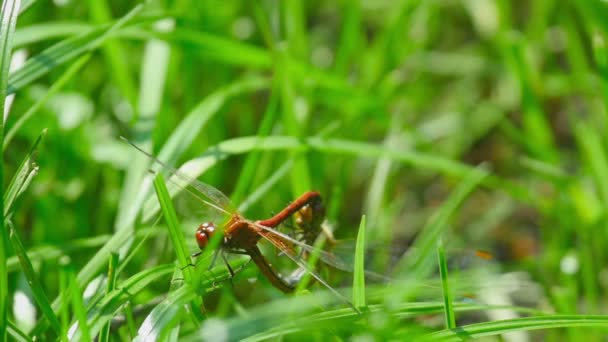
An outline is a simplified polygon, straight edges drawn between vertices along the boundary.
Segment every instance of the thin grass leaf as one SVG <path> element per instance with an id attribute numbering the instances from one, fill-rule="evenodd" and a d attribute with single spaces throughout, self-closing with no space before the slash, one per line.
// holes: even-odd
<path id="1" fill-rule="evenodd" d="M 255 179 L 255 175 L 258 171 L 260 167 L 259 163 L 261 154 L 254 150 L 250 153 L 248 153 L 246 159 L 238 177 L 238 181 L 232 194 L 231 199 L 234 203 L 241 203 L 242 206 L 243 199 L 251 186 L 251 182 Z M 265 137 L 269 135 L 275 122 L 275 118 L 278 113 L 278 104 L 279 96 L 274 86 L 272 87 L 268 104 L 264 113 L 256 135 L 259 137 Z M 246 209 L 239 209 L 243 211 Z"/>
<path id="2" fill-rule="evenodd" d="M 100 46 L 110 35 L 114 31 L 126 25 L 143 9 L 143 5 L 136 6 L 124 16 L 113 24 L 103 26 L 67 39 L 52 46 L 27 61 L 23 67 L 11 74 L 8 80 L 7 94 L 12 94 L 44 75 L 58 66 L 63 64 L 85 53 L 93 50 Z"/>
<path id="3" fill-rule="evenodd" d="M 87 312 L 84 304 L 83 297 L 83 293 L 74 271 L 73 271 L 71 266 L 68 266 L 66 271 L 68 274 L 69 282 L 70 280 L 69 290 L 72 307 L 74 311 L 74 314 L 77 320 L 77 325 L 73 326 L 79 331 L 80 335 L 78 340 L 87 341 L 91 341 L 92 337 L 88 322 L 87 321 Z M 73 335 L 73 331 L 71 328 L 70 335 Z"/>
<path id="4" fill-rule="evenodd" d="M 106 263 L 111 253 L 119 250 L 132 236 L 131 232 L 127 230 L 123 230 L 115 233 L 83 267 L 78 274 L 77 280 L 81 283 L 87 283 L 93 279 L 97 274 L 97 273 Z M 65 305 L 69 295 L 69 291 L 65 290 L 60 292 L 59 296 L 53 301 L 52 306 L 55 312 L 63 312 L 65 309 Z M 32 333 L 34 335 L 42 333 L 48 326 L 48 322 L 45 320 L 39 320 Z"/>
<path id="5" fill-rule="evenodd" d="M 14 47 L 21 47 L 43 41 L 76 35 L 94 28 L 94 26 L 83 22 L 66 22 L 57 21 L 45 23 L 35 24 L 16 29 L 14 36 Z"/>
<path id="6" fill-rule="evenodd" d="M 21 241 L 16 231 L 12 227 L 10 230 L 10 237 L 13 248 L 19 259 L 23 271 L 27 279 L 33 294 L 35 300 L 44 316 L 47 318 L 50 323 L 52 328 L 55 332 L 63 341 L 67 341 L 67 337 L 62 330 L 58 317 L 55 314 L 48 299 L 35 271 L 34 270 Z"/>
<path id="7" fill-rule="evenodd" d="M 6 220 L 15 201 L 28 187 L 33 177 L 37 174 L 38 168 L 34 161 L 34 155 L 37 151 L 38 145 L 47 132 L 45 129 L 38 137 L 32 146 L 32 147 L 16 171 L 7 188 L 4 194 L 4 198 L 3 198 L 5 205 L 4 218 Z"/>
<path id="8" fill-rule="evenodd" d="M 224 88 L 218 90 L 206 97 L 193 108 L 180 123 L 178 127 L 174 130 L 163 146 L 158 154 L 158 158 L 169 165 L 174 165 L 177 160 L 183 154 L 212 118 L 219 113 L 220 110 L 226 103 L 231 98 L 239 95 L 262 90 L 268 87 L 269 83 L 267 79 L 258 77 L 247 77 Z"/>
<path id="9" fill-rule="evenodd" d="M 23 342 L 29 342 L 33 341 L 27 334 L 19 329 L 14 323 L 9 320 L 8 323 L 7 329 L 8 335 L 11 339 L 12 341 Z"/>
<path id="10" fill-rule="evenodd" d="M 366 216 L 362 215 L 357 236 L 355 251 L 353 278 L 353 305 L 358 308 L 366 307 L 365 273 L 365 247 L 366 225 Z"/>
<path id="11" fill-rule="evenodd" d="M 170 196 L 161 173 L 158 173 L 154 180 L 154 185 L 163 214 L 169 230 L 169 235 L 177 255 L 178 264 L 183 273 L 185 279 L 193 288 L 197 288 L 196 285 L 199 280 L 199 276 L 190 269 L 191 262 L 181 226 L 179 222 Z M 195 322 L 203 319 L 198 308 L 203 307 L 202 296 L 195 302 L 190 302 L 191 308 L 190 314 L 192 314 Z M 218 238 L 216 243 L 219 243 L 219 236 Z"/>
<path id="12" fill-rule="evenodd" d="M 46 103 L 48 99 L 55 95 L 58 91 L 64 87 L 65 85 L 89 60 L 91 55 L 88 54 L 81 57 L 72 64 L 68 68 L 57 81 L 53 83 L 43 96 L 42 96 L 22 115 L 19 118 L 8 131 L 4 143 L 4 150 L 5 150 L 17 132 L 22 126 L 26 122 Z"/>
<path id="13" fill-rule="evenodd" d="M 184 305 L 192 301 L 196 298 L 196 292 L 187 284 L 172 292 L 171 292 L 167 298 L 153 309 L 142 323 L 134 340 L 135 341 L 152 341 L 157 340 L 167 328 L 171 328 L 173 326 L 175 317 L 183 310 Z"/>
<path id="14" fill-rule="evenodd" d="M 117 277 L 118 273 L 116 272 L 118 267 L 119 255 L 116 253 L 112 253 L 110 257 L 108 268 L 106 294 L 110 294 L 116 287 Z M 110 334 L 111 322 L 107 322 L 101 330 L 99 336 L 98 341 L 103 342 L 110 341 Z"/>
<path id="15" fill-rule="evenodd" d="M 159 172 L 154 180 L 154 185 L 159 202 L 169 230 L 169 235 L 176 253 L 179 267 L 184 269 L 184 276 L 187 282 L 191 283 L 193 279 L 192 276 L 192 271 L 187 267 L 190 263 L 189 254 L 179 221 L 178 221 L 172 201 L 164 181 L 164 177 Z"/>
<path id="16" fill-rule="evenodd" d="M 131 77 L 132 73 L 128 63 L 124 63 L 127 57 L 126 49 L 122 45 L 120 41 L 116 40 L 110 40 L 102 46 L 102 50 L 109 66 L 110 76 L 120 88 L 122 93 L 132 106 L 135 107 L 136 95 L 135 85 Z M 94 1 L 89 3 L 89 13 L 95 24 L 103 24 L 112 20 L 111 12 L 107 1 Z"/>
<path id="17" fill-rule="evenodd" d="M 0 121 L 0 145 L 4 145 L 4 115 L 7 95 L 9 95 L 8 88 L 8 76 L 11 57 L 13 36 L 17 20 L 18 12 L 20 5 L 20 1 L 4 0 L 2 6 L 0 13 L 0 115 L 3 115 Z M 8 274 L 6 264 L 7 258 L 5 246 L 9 246 L 9 237 L 5 225 L 4 217 L 0 223 L 0 264 L 0 293 L 5 294 L 9 294 L 8 281 Z M 0 295 L 0 340 L 5 341 L 7 337 L 8 316 L 7 318 L 8 306 L 7 300 L 9 295 Z M 0 190 L 4 192 L 4 158 L 0 158 Z M 0 203 L 0 213 L 5 213 L 5 203 L 4 200 Z"/>
<path id="18" fill-rule="evenodd" d="M 37 0 L 23 0 L 22 2 L 21 0 L 21 5 L 19 8 L 19 15 L 20 15 L 27 11 L 31 6 L 35 4 Z"/>
<path id="19" fill-rule="evenodd" d="M 452 297 L 451 290 L 449 286 L 448 277 L 448 269 L 447 262 L 445 254 L 445 249 L 443 243 L 443 239 L 440 237 L 437 241 L 437 251 L 440 275 L 441 279 L 442 290 L 444 305 L 444 313 L 446 324 L 447 329 L 452 329 L 456 327 L 456 322 L 455 317 Z"/>
<path id="20" fill-rule="evenodd" d="M 107 295 L 88 312 L 90 331 L 92 335 L 97 335 L 106 323 L 110 321 L 115 315 L 117 311 L 121 309 L 128 300 L 143 290 L 153 282 L 172 273 L 176 267 L 171 264 L 164 264 L 142 271 L 119 283 L 116 289 Z M 71 339 L 79 340 L 81 337 L 82 330 L 77 329 Z"/>
<path id="21" fill-rule="evenodd" d="M 608 316 L 598 315 L 545 315 L 547 316 L 529 317 L 473 324 L 458 327 L 453 330 L 444 330 L 430 334 L 426 337 L 430 340 L 447 341 L 460 341 L 467 339 L 479 338 L 489 336 L 495 336 L 506 333 L 516 331 L 526 331 L 550 329 L 565 328 L 572 327 L 577 329 L 597 327 L 602 328 L 608 328 Z"/>

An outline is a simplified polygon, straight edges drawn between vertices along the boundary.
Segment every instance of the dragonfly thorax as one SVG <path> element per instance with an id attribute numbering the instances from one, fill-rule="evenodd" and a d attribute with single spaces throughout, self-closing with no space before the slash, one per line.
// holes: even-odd
<path id="1" fill-rule="evenodd" d="M 210 222 L 206 222 L 199 225 L 196 231 L 195 236 L 199 247 L 202 251 L 206 247 L 208 243 L 211 239 L 215 231 L 216 227 L 214 223 Z"/>

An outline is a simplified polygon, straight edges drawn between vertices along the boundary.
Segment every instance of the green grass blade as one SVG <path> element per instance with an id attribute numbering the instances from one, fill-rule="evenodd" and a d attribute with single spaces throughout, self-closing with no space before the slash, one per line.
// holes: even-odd
<path id="1" fill-rule="evenodd" d="M 106 264 L 108 259 L 112 252 L 117 252 L 132 237 L 132 232 L 127 230 L 123 230 L 115 233 L 98 251 L 85 265 L 78 273 L 77 281 L 82 284 L 88 283 L 90 281 L 96 276 L 98 271 Z M 64 306 L 69 298 L 70 292 L 68 290 L 60 292 L 57 298 L 53 301 L 52 305 L 54 312 L 64 312 L 65 308 Z M 34 329 L 34 333 L 40 333 L 46 329 L 46 321 L 40 320 Z"/>
<path id="2" fill-rule="evenodd" d="M 102 50 L 109 66 L 110 77 L 114 79 L 116 83 L 119 87 L 122 93 L 134 108 L 136 101 L 136 94 L 135 85 L 132 78 L 132 73 L 128 63 L 124 63 L 127 57 L 126 50 L 118 40 L 110 40 L 103 45 Z M 89 1 L 89 13 L 93 20 L 97 24 L 101 24 L 112 21 L 112 18 L 108 1 Z"/>
<path id="3" fill-rule="evenodd" d="M 451 291 L 449 286 L 448 277 L 448 269 L 447 262 L 445 254 L 445 249 L 443 243 L 443 239 L 440 237 L 437 241 L 437 251 L 440 275 L 441 279 L 443 299 L 444 303 L 444 312 L 446 324 L 447 329 L 452 329 L 456 327 L 456 323 L 454 311 Z"/>
<path id="4" fill-rule="evenodd" d="M 4 151 L 6 149 L 17 132 L 22 126 L 25 123 L 35 114 L 36 114 L 47 101 L 50 98 L 66 85 L 66 84 L 86 63 L 90 57 L 90 53 L 81 57 L 71 65 L 69 67 L 65 72 L 46 92 L 43 96 L 42 96 L 22 115 L 19 118 L 8 131 L 4 143 Z"/>
<path id="5" fill-rule="evenodd" d="M 2 115 L 2 120 L 0 120 L 0 145 L 4 145 L 4 133 L 5 127 L 4 123 L 5 101 L 8 94 L 8 76 L 13 46 L 12 43 L 14 30 L 16 25 L 20 1 L 6 0 L 2 2 L 2 7 L 0 13 L 0 115 Z M 8 274 L 6 265 L 7 259 L 6 251 L 9 244 L 9 238 L 3 218 L 0 223 L 0 293 L 5 294 L 9 294 L 8 281 Z M 7 318 L 8 307 L 7 303 L 8 295 L 0 295 L 0 340 L 5 341 L 7 336 L 8 316 Z M 4 193 L 4 157 L 0 158 L 0 189 Z M 5 213 L 5 205 L 4 200 L 0 203 L 0 213 Z"/>
<path id="6" fill-rule="evenodd" d="M 26 190 L 33 176 L 37 173 L 38 169 L 34 161 L 34 154 L 36 153 L 38 145 L 42 139 L 47 134 L 45 129 L 39 136 L 15 173 L 8 186 L 4 194 L 4 198 L 3 198 L 5 205 L 4 217 L 7 218 L 15 200 Z"/>
<path id="7" fill-rule="evenodd" d="M 63 22 L 54 22 L 35 24 L 23 27 L 17 28 L 14 35 L 14 47 L 20 47 L 27 46 L 27 45 L 57 38 L 63 38 L 79 34 L 83 32 L 92 30 L 94 26 L 83 22 Z"/>
<path id="8" fill-rule="evenodd" d="M 154 180 L 154 185 L 163 214 L 169 230 L 169 235 L 177 255 L 178 264 L 183 274 L 185 281 L 190 284 L 193 288 L 197 288 L 199 280 L 198 274 L 190 268 L 191 262 L 190 257 L 181 227 L 174 209 L 172 201 L 161 173 L 158 173 Z M 200 299 L 195 302 L 190 303 L 191 308 L 190 313 L 195 321 L 202 319 L 199 308 L 203 307 L 202 296 Z M 216 241 L 220 242 L 218 237 Z"/>
<path id="9" fill-rule="evenodd" d="M 117 276 L 118 275 L 116 271 L 118 266 L 119 256 L 117 253 L 112 253 L 110 257 L 108 269 L 107 282 L 106 293 L 109 294 L 116 288 Z M 110 341 L 110 330 L 111 326 L 109 321 L 102 329 L 99 335 L 98 341 L 103 342 Z"/>
<path id="10" fill-rule="evenodd" d="M 36 3 L 37 0 L 23 0 L 22 2 L 21 0 L 21 5 L 19 9 L 19 15 L 20 15 L 27 11 L 32 5 Z"/>
<path id="11" fill-rule="evenodd" d="M 153 341 L 158 339 L 166 329 L 172 327 L 175 318 L 183 309 L 184 305 L 196 298 L 196 292 L 187 284 L 175 291 L 171 292 L 167 298 L 153 309 L 142 323 L 134 340 L 135 341 Z"/>
<path id="12" fill-rule="evenodd" d="M 10 321 L 8 321 L 7 331 L 12 341 L 23 342 L 32 342 L 33 340 L 24 332 L 19 329 L 15 324 Z"/>
<path id="13" fill-rule="evenodd" d="M 366 225 L 366 217 L 364 214 L 361 219 L 357 236 L 355 251 L 355 256 L 353 278 L 353 305 L 357 308 L 364 308 L 366 305 L 365 276 L 365 265 L 364 261 L 365 257 L 365 247 Z"/>
<path id="14" fill-rule="evenodd" d="M 131 298 L 147 288 L 152 283 L 159 280 L 159 278 L 166 277 L 174 271 L 176 265 L 170 264 L 165 264 L 147 269 L 136 274 L 124 281 L 119 283 L 116 289 L 104 297 L 92 308 L 88 312 L 90 331 L 92 335 L 97 335 L 106 323 L 107 323 L 115 316 L 117 311 L 124 307 L 124 304 L 128 302 Z M 72 337 L 73 340 L 80 340 L 82 332 L 79 328 Z"/>
<path id="15" fill-rule="evenodd" d="M 235 96 L 245 93 L 259 91 L 267 88 L 269 83 L 267 79 L 256 77 L 247 77 L 224 88 L 218 90 L 206 97 L 193 108 L 180 123 L 178 127 L 174 130 L 158 154 L 158 158 L 169 165 L 173 165 L 176 161 L 186 150 L 205 127 L 208 122 L 216 115 L 229 99 Z"/>
<path id="16" fill-rule="evenodd" d="M 10 237 L 12 245 L 20 261 L 21 267 L 27 279 L 37 304 L 44 316 L 50 323 L 52 328 L 55 332 L 63 341 L 67 341 L 67 337 L 62 330 L 58 317 L 55 314 L 35 271 L 34 270 L 21 241 L 17 233 L 14 229 L 10 229 Z"/>
<path id="17" fill-rule="evenodd" d="M 143 9 L 143 5 L 137 5 L 123 17 L 111 25 L 105 25 L 74 37 L 69 38 L 50 47 L 27 61 L 22 68 L 11 74 L 8 80 L 7 94 L 11 94 L 31 83 L 55 68 L 75 58 L 100 46 L 109 36 L 114 31 L 127 24 Z"/>
<path id="18" fill-rule="evenodd" d="M 598 315 L 546 315 L 548 316 L 527 317 L 507 320 L 487 322 L 460 326 L 453 330 L 444 330 L 428 335 L 428 340 L 449 341 L 461 341 L 464 339 L 469 339 L 493 336 L 515 331 L 526 331 L 552 329 L 572 327 L 578 329 L 595 327 L 608 328 L 608 316 Z"/>
<path id="19" fill-rule="evenodd" d="M 154 185 L 159 203 L 169 230 L 169 235 L 176 252 L 179 267 L 183 268 L 185 280 L 190 283 L 192 280 L 192 271 L 186 266 L 191 263 L 182 230 L 179 222 L 170 196 L 164 181 L 163 175 L 159 173 L 154 180 Z"/>
<path id="20" fill-rule="evenodd" d="M 80 284 L 71 265 L 68 265 L 66 271 L 68 274 L 69 284 L 69 292 L 73 310 L 78 323 L 77 329 L 80 334 L 79 340 L 86 341 L 92 341 L 91 333 L 87 319 L 87 311 L 84 304 L 83 297 L 83 292 Z"/>

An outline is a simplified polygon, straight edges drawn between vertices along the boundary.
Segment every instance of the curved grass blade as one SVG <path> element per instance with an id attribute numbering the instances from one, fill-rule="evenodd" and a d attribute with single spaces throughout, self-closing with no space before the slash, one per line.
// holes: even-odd
<path id="1" fill-rule="evenodd" d="M 357 236 L 353 277 L 353 305 L 358 308 L 362 308 L 366 306 L 365 283 L 365 266 L 364 262 L 365 252 L 366 220 L 366 216 L 363 215 L 360 222 L 359 230 Z"/>
<path id="2" fill-rule="evenodd" d="M 455 328 L 456 324 L 451 291 L 449 287 L 448 278 L 448 270 L 447 261 L 445 255 L 445 250 L 441 236 L 437 242 L 437 251 L 438 259 L 442 288 L 444 304 L 444 311 L 446 323 L 446 327 L 449 329 Z"/>
<path id="3" fill-rule="evenodd" d="M 194 288 L 199 279 L 198 274 L 194 272 L 187 266 L 191 264 L 183 233 L 175 211 L 173 205 L 171 198 L 164 182 L 163 176 L 159 172 L 154 180 L 154 185 L 169 231 L 169 235 L 177 255 L 178 262 L 187 282 Z M 203 307 L 203 300 L 202 296 L 190 303 L 191 309 L 190 314 L 192 314 L 193 320 L 196 322 L 200 321 L 202 318 L 199 308 Z"/>
<path id="4" fill-rule="evenodd" d="M 78 340 L 87 342 L 92 340 L 91 333 L 87 319 L 87 313 L 83 299 L 83 292 L 80 284 L 71 265 L 66 266 L 66 272 L 68 273 L 69 285 L 68 291 L 71 296 L 72 307 L 77 320 L 77 329 L 80 333 L 80 337 Z M 73 329 L 69 332 L 73 334 Z"/>
<path id="5" fill-rule="evenodd" d="M 4 0 L 2 6 L 0 13 L 0 115 L 2 115 L 0 122 L 0 146 L 4 142 L 4 115 L 7 95 L 9 95 L 8 88 L 8 76 L 11 57 L 13 36 L 17 20 L 18 12 L 20 5 L 20 1 Z M 5 341 L 7 337 L 8 316 L 7 318 L 8 307 L 7 298 L 8 290 L 8 279 L 6 263 L 7 260 L 6 251 L 4 247 L 10 245 L 4 218 L 0 222 L 0 255 L 0 294 L 0 313 L 0 340 Z M 4 189 L 4 158 L 0 158 L 0 189 Z M 5 204 L 4 199 L 0 202 L 0 213 L 5 213 Z"/>
<path id="6" fill-rule="evenodd" d="M 449 330 L 444 330 L 427 335 L 427 340 L 444 341 L 461 341 L 464 339 L 469 339 L 490 336 L 495 336 L 509 332 L 518 331 L 525 331 L 573 327 L 579 329 L 586 327 L 593 327 L 608 328 L 608 316 L 602 315 L 549 315 L 545 316 L 528 317 L 497 321 L 479 323 L 456 327 L 455 329 Z"/>
<path id="7" fill-rule="evenodd" d="M 106 294 L 108 294 L 116 288 L 117 274 L 118 276 L 117 270 L 119 259 L 119 255 L 116 253 L 112 253 L 110 257 L 108 269 L 107 282 Z M 111 322 L 107 322 L 100 332 L 99 336 L 98 341 L 103 342 L 110 341 L 110 334 Z"/>
<path id="8" fill-rule="evenodd" d="M 154 180 L 154 185 L 160 205 L 168 227 L 171 240 L 177 255 L 179 267 L 183 269 L 185 278 L 188 283 L 192 284 L 193 278 L 192 271 L 186 266 L 190 264 L 189 255 L 187 251 L 186 243 L 183 235 L 181 227 L 174 209 L 172 201 L 165 184 L 163 175 L 159 173 Z"/>
<path id="9" fill-rule="evenodd" d="M 175 317 L 177 315 L 183 310 L 184 305 L 192 301 L 198 296 L 192 287 L 187 284 L 172 292 L 171 292 L 167 298 L 161 303 L 156 306 L 145 319 L 138 330 L 138 334 L 133 341 L 154 341 L 158 339 L 166 328 L 173 326 Z"/>
<path id="10" fill-rule="evenodd" d="M 94 50 L 99 46 L 116 30 L 126 25 L 143 9 L 143 5 L 136 6 L 124 16 L 113 24 L 109 25 L 104 25 L 81 34 L 77 36 L 66 39 L 50 47 L 27 61 L 23 67 L 10 75 L 8 81 L 7 95 L 15 92 L 47 73 L 58 66 L 69 61 L 86 52 Z"/>
<path id="11" fill-rule="evenodd" d="M 53 83 L 51 87 L 47 90 L 45 94 L 41 97 L 22 115 L 19 118 L 8 131 L 4 142 L 3 149 L 5 150 L 14 136 L 21 126 L 35 114 L 46 102 L 50 98 L 54 95 L 84 66 L 91 56 L 90 54 L 86 54 L 73 63 L 62 75 L 57 81 Z"/>
<path id="12" fill-rule="evenodd" d="M 10 233 L 10 237 L 13 248 L 19 259 L 23 271 L 27 279 L 35 299 L 40 309 L 44 316 L 50 323 L 51 327 L 55 332 L 63 341 L 67 341 L 67 337 L 62 331 L 60 323 L 58 318 L 55 314 L 41 284 L 34 270 L 21 241 L 16 231 L 11 226 Z"/>
<path id="13" fill-rule="evenodd" d="M 6 220 L 14 202 L 27 188 L 33 177 L 37 174 L 38 168 L 34 161 L 34 155 L 37 150 L 38 145 L 47 132 L 45 128 L 39 136 L 15 173 L 5 192 L 3 200 L 5 204 L 4 213 L 5 220 Z"/>
<path id="14" fill-rule="evenodd" d="M 151 283 L 159 278 L 169 275 L 174 271 L 176 265 L 170 264 L 164 264 L 145 270 L 134 275 L 119 284 L 116 289 L 107 295 L 97 304 L 88 311 L 88 322 L 90 329 L 91 335 L 97 335 L 106 323 L 110 321 L 126 302 L 132 297 L 136 295 L 147 287 Z M 77 329 L 71 339 L 77 340 L 81 340 L 81 331 Z"/>
<path id="15" fill-rule="evenodd" d="M 9 319 L 7 329 L 8 334 L 13 341 L 22 342 L 29 342 L 34 341 L 30 338 L 22 331 L 12 322 Z"/>

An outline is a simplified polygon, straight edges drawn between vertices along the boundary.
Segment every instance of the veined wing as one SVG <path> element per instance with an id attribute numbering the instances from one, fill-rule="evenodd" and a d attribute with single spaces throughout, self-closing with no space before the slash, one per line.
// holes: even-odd
<path id="1" fill-rule="evenodd" d="M 228 198 L 219 190 L 210 185 L 201 182 L 195 179 L 200 172 L 195 164 L 191 161 L 184 164 L 178 169 L 173 168 L 142 149 L 125 138 L 120 137 L 152 161 L 150 172 L 155 175 L 159 172 L 166 175 L 167 186 L 170 196 L 174 199 L 174 203 L 179 202 L 179 198 L 189 198 L 191 207 L 205 208 L 211 208 L 216 211 L 225 215 L 229 215 L 235 212 Z M 143 221 L 147 222 L 156 216 L 160 208 L 158 201 L 152 196 L 147 199 L 144 203 L 142 212 L 144 213 Z M 205 220 L 206 215 L 202 215 L 201 210 L 194 210 L 190 209 L 186 211 L 198 212 L 199 220 Z"/>
<path id="2" fill-rule="evenodd" d="M 307 262 L 296 255 L 294 251 L 289 248 L 285 248 L 285 242 L 281 241 L 279 237 L 283 236 L 288 237 L 284 234 L 278 235 L 273 229 L 268 228 L 263 231 L 265 232 L 260 232 L 260 234 L 265 240 L 269 242 L 284 253 L 284 254 L 301 268 L 305 270 L 321 284 L 328 289 L 344 302 L 350 306 L 355 312 L 360 313 L 360 312 L 349 300 L 330 285 L 309 266 Z M 264 226 L 256 225 L 262 227 Z"/>
<path id="3" fill-rule="evenodd" d="M 196 166 L 191 161 L 184 164 L 178 169 L 173 168 L 146 151 L 142 149 L 122 136 L 121 138 L 149 158 L 153 162 L 152 171 L 154 173 L 160 172 L 167 175 L 167 182 L 173 185 L 168 189 L 172 197 L 179 192 L 184 190 L 189 192 L 202 203 L 226 214 L 230 214 L 236 212 L 230 201 L 221 191 L 210 185 L 200 182 L 190 175 L 197 173 Z"/>

